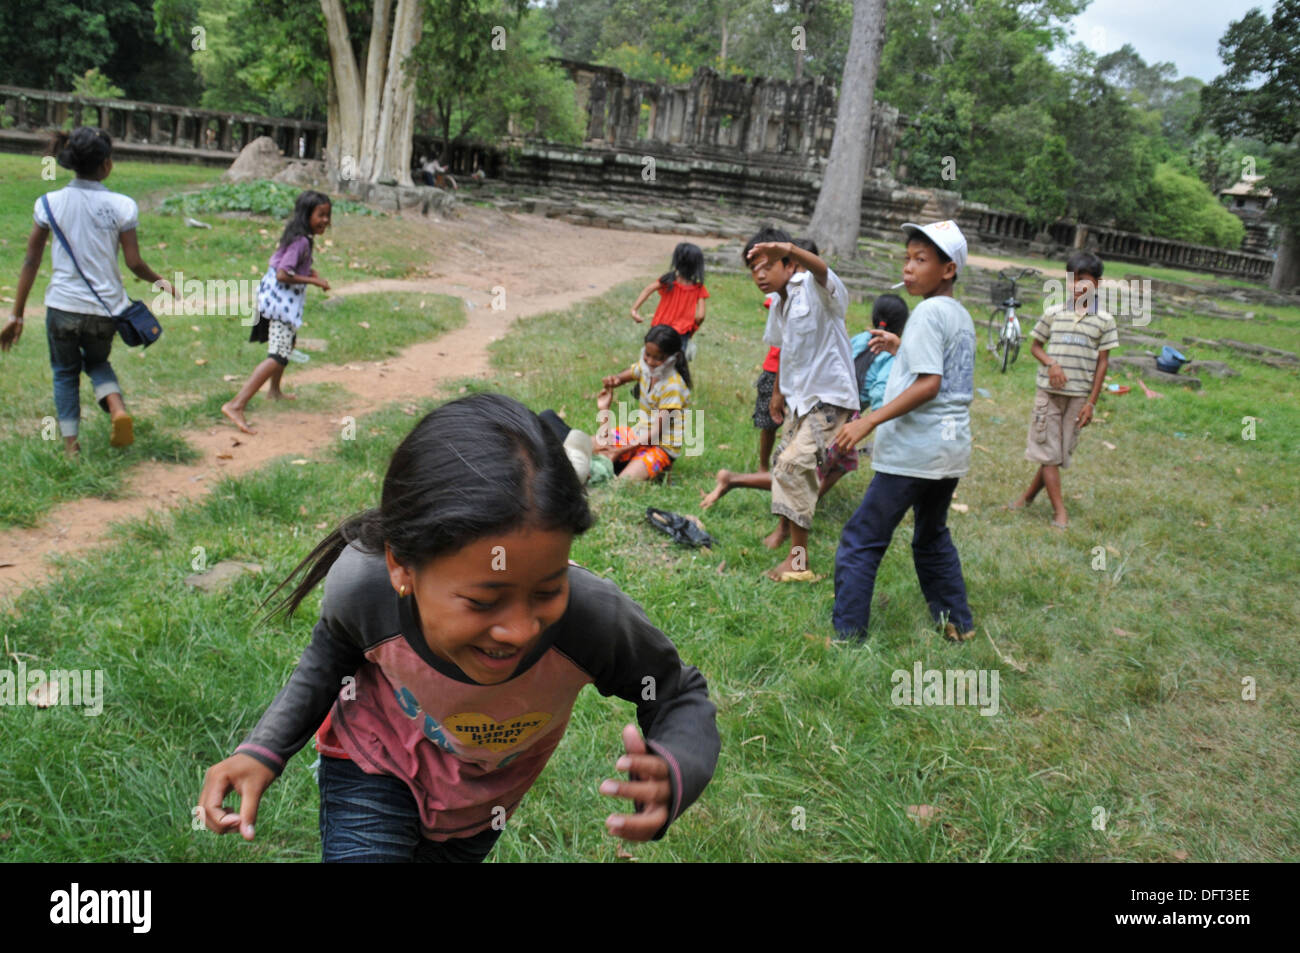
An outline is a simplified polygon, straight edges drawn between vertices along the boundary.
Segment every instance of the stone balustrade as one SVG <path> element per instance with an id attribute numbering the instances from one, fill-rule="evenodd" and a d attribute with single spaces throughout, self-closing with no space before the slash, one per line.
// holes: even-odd
<path id="1" fill-rule="evenodd" d="M 323 153 L 326 124 L 308 120 L 268 117 L 127 100 L 97 98 L 11 86 L 0 86 L 0 103 L 6 120 L 0 129 L 0 141 L 29 148 L 47 139 L 51 130 L 63 127 L 70 118 L 74 125 L 92 125 L 105 129 L 114 140 L 115 152 L 143 157 L 179 158 L 227 165 L 245 144 L 262 135 L 271 136 L 287 157 L 320 158 Z"/>

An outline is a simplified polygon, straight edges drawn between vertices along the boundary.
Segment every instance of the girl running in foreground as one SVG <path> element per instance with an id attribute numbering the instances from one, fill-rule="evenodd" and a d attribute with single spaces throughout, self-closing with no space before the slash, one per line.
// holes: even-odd
<path id="1" fill-rule="evenodd" d="M 322 853 L 325 861 L 482 860 L 560 742 L 578 692 L 587 684 L 635 703 L 640 727 L 626 726 L 616 770 L 629 772 L 629 780 L 601 782 L 600 793 L 636 801 L 636 811 L 606 818 L 609 833 L 635 842 L 656 839 L 698 797 L 712 776 L 720 745 L 706 683 L 696 668 L 683 665 L 672 643 L 617 586 L 569 562 L 572 540 L 592 524 L 584 493 L 559 441 L 530 410 L 503 395 L 475 395 L 446 404 L 425 417 L 396 449 L 385 477 L 380 507 L 350 518 L 313 550 L 284 585 L 305 568 L 305 575 L 282 604 L 290 615 L 322 578 L 327 585 L 312 639 L 292 677 L 236 753 L 208 770 L 199 804 L 208 829 L 252 839 L 260 797 L 315 730 L 320 767 Z M 241 796 L 238 814 L 221 803 L 231 789 Z"/>

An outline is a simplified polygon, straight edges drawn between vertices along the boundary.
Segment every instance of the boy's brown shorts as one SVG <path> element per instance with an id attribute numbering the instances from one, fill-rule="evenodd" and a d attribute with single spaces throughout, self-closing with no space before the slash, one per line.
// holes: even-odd
<path id="1" fill-rule="evenodd" d="M 852 416 L 853 411 L 823 403 L 819 403 L 802 418 L 787 409 L 786 429 L 771 458 L 772 488 L 772 514 L 786 517 L 805 530 L 810 528 L 815 511 L 819 486 L 818 468 L 822 466 L 837 433 Z M 857 451 L 850 451 L 855 467 Z"/>
<path id="2" fill-rule="evenodd" d="M 1043 465 L 1068 468 L 1081 431 L 1075 420 L 1088 400 L 1087 395 L 1077 396 L 1060 395 L 1038 390 L 1030 422 L 1026 454 L 1026 460 Z"/>

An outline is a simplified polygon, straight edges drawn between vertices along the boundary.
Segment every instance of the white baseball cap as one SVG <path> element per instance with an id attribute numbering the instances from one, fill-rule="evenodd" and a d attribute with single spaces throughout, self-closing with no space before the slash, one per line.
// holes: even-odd
<path id="1" fill-rule="evenodd" d="M 955 263 L 958 275 L 964 266 L 967 256 L 967 242 L 956 221 L 946 220 L 923 225 L 912 223 L 904 223 L 900 228 L 910 234 L 921 233 L 936 244 Z"/>

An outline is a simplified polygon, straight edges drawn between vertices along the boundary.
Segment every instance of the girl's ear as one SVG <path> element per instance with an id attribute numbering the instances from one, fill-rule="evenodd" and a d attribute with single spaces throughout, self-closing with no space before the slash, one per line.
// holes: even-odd
<path id="1" fill-rule="evenodd" d="M 389 545 L 385 542 L 385 555 L 391 583 L 395 591 L 403 595 L 413 592 L 414 586 L 414 574 L 406 567 L 397 562 Z"/>

